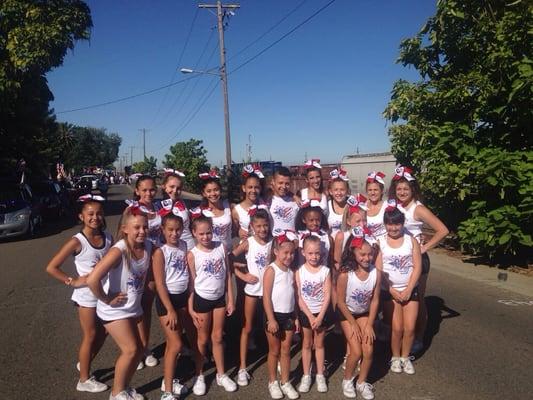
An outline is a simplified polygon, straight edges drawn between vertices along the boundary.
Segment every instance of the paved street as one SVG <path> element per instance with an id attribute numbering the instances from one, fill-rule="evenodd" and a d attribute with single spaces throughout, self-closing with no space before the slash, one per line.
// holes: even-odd
<path id="1" fill-rule="evenodd" d="M 533 373 L 531 367 L 533 356 L 533 279 L 509 273 L 508 285 L 496 282 L 497 271 L 479 267 L 479 274 L 470 273 L 475 267 L 440 254 L 432 256 L 433 263 L 427 297 L 430 314 L 427 349 L 415 363 L 415 376 L 388 373 L 386 346 L 378 344 L 372 375 L 377 399 L 402 399 L 425 400 L 448 399 L 527 399 L 533 392 Z M 108 399 L 109 391 L 98 395 L 75 392 L 77 348 L 80 336 L 76 310 L 69 301 L 71 290 L 53 280 L 44 271 L 46 263 L 66 239 L 78 230 L 78 226 L 64 222 L 44 228 L 36 239 L 0 242 L 0 361 L 0 400 L 34 399 Z M 214 385 L 212 363 L 209 372 L 207 398 L 236 399 L 269 398 L 266 386 L 266 365 L 260 350 L 251 355 L 256 360 L 251 372 L 254 378 L 248 388 L 241 388 L 234 394 L 227 394 Z M 339 365 L 342 355 L 342 339 L 332 333 L 327 338 L 326 357 L 332 361 L 328 398 L 343 399 L 340 385 L 342 370 Z M 160 366 L 136 372 L 133 383 L 148 399 L 159 399 L 162 370 Z M 97 377 L 111 385 L 117 349 L 112 340 L 108 340 L 93 365 Z M 124 198 L 132 193 L 127 186 L 112 186 L 106 211 L 108 228 L 114 234 Z M 228 364 L 233 375 L 235 367 L 237 336 L 227 335 Z M 154 318 L 152 341 L 157 357 L 162 355 L 163 336 Z M 178 375 L 190 384 L 192 364 L 188 358 L 179 362 Z M 298 382 L 301 375 L 298 346 L 295 346 L 292 365 L 294 381 Z M 303 399 L 327 398 L 312 387 L 311 393 L 303 395 Z M 448 271 L 447 264 L 454 264 L 453 273 Z M 514 281 L 518 282 L 519 290 L 511 286 Z"/>

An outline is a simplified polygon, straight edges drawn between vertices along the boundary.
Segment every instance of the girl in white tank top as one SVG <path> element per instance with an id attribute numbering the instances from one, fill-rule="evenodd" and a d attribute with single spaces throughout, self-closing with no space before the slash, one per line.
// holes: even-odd
<path id="1" fill-rule="evenodd" d="M 347 206 L 347 197 L 349 193 L 349 179 L 345 170 L 341 168 L 337 168 L 330 172 L 330 176 L 328 184 L 328 190 L 330 198 L 328 205 L 328 209 L 327 220 L 330 234 L 332 239 L 335 240 L 337 234 L 342 228 L 342 223 L 345 210 Z"/>
<path id="2" fill-rule="evenodd" d="M 372 363 L 373 345 L 375 338 L 375 333 L 373 327 L 378 311 L 381 274 L 372 263 L 374 249 L 368 240 L 367 236 L 362 229 L 354 229 L 350 235 L 348 243 L 342 257 L 340 272 L 337 282 L 337 312 L 348 346 L 348 350 L 346 358 L 346 366 L 342 385 L 345 392 L 355 392 L 352 378 L 355 374 L 356 365 L 361 359 L 360 370 L 356 385 L 357 390 L 361 393 L 372 391 L 372 386 L 366 381 Z"/>
<path id="3" fill-rule="evenodd" d="M 118 241 L 95 267 L 87 280 L 88 285 L 98 299 L 97 306 L 97 316 L 104 321 L 106 330 L 116 342 L 120 341 L 122 348 L 135 349 L 135 352 L 121 352 L 119 358 L 121 362 L 115 365 L 115 374 L 126 374 L 138 365 L 143 349 L 138 343 L 141 343 L 139 318 L 143 315 L 141 300 L 145 286 L 145 282 L 151 263 L 152 243 L 147 239 L 148 229 L 148 222 L 146 217 L 139 206 L 130 206 L 124 211 L 119 226 Z M 129 388 L 129 381 L 121 382 L 114 380 L 111 396 L 126 396 L 123 392 L 129 393 L 132 397 L 135 393 L 135 389 Z M 124 371 L 116 371 L 122 367 Z"/>
<path id="4" fill-rule="evenodd" d="M 247 386 L 250 378 L 246 370 L 247 362 L 247 355 L 249 338 L 253 330 L 253 323 L 257 305 L 261 303 L 261 298 L 263 294 L 263 278 L 264 272 L 270 261 L 272 242 L 270 235 L 269 213 L 263 209 L 256 209 L 251 218 L 250 227 L 254 235 L 241 242 L 230 254 L 230 259 L 233 264 L 233 269 L 237 277 L 245 283 L 244 290 L 244 316 L 240 339 L 240 368 L 238 372 L 238 384 L 241 386 Z M 235 259 L 244 254 L 246 255 L 246 266 L 235 263 Z"/>
<path id="5" fill-rule="evenodd" d="M 79 198 L 79 217 L 83 225 L 81 232 L 70 238 L 48 264 L 46 270 L 50 275 L 67 286 L 71 286 L 74 290 L 71 298 L 78 307 L 78 312 L 83 336 L 78 355 L 80 375 L 77 387 L 77 391 L 84 391 L 99 392 L 108 389 L 107 385 L 97 381 L 94 377 L 90 377 L 90 368 L 91 360 L 104 342 L 105 334 L 104 329 L 100 321 L 96 316 L 96 309 L 97 299 L 87 285 L 87 277 L 93 270 L 95 265 L 103 258 L 110 248 L 113 240 L 110 234 L 104 231 L 105 225 L 102 205 L 104 198 L 100 196 L 94 196 L 89 194 Z M 78 277 L 71 277 L 61 270 L 61 266 L 72 254 Z"/>
<path id="6" fill-rule="evenodd" d="M 300 200 L 302 201 L 317 200 L 323 213 L 327 216 L 328 211 L 327 196 L 324 190 L 322 178 L 322 168 L 318 159 L 307 160 L 303 167 L 305 172 L 307 187 L 302 189 L 299 194 Z"/>
<path id="7" fill-rule="evenodd" d="M 188 252 L 187 258 L 193 286 L 188 308 L 198 332 L 198 351 L 202 357 L 196 358 L 196 370 L 195 385 L 193 389 L 196 394 L 205 393 L 205 383 L 203 374 L 204 362 L 207 352 L 208 341 L 214 337 L 222 338 L 225 319 L 234 312 L 234 301 L 232 279 L 229 267 L 227 253 L 224 244 L 213 240 L 213 225 L 212 218 L 201 215 L 192 220 L 191 229 L 197 243 L 195 247 Z M 216 383 L 225 387 L 226 391 L 235 391 L 238 386 L 225 374 L 224 357 L 224 348 L 221 341 L 213 341 L 212 346 L 216 369 Z"/>
<path id="8" fill-rule="evenodd" d="M 397 208 L 394 201 L 389 200 L 388 205 L 385 211 L 384 219 L 387 235 L 380 243 L 380 252 L 376 260 L 376 265 L 383 275 L 381 296 L 383 300 L 384 319 L 393 329 L 391 340 L 392 355 L 391 364 L 391 371 L 411 374 L 415 372 L 409 356 L 414 339 L 414 333 L 419 307 L 419 300 L 417 287 L 421 272 L 421 258 L 419 244 L 413 237 L 405 233 L 403 224 L 405 220 L 403 213 Z M 402 326 L 393 326 L 393 321 L 402 321 Z M 403 317 L 395 317 L 395 313 L 401 313 Z"/>
<path id="9" fill-rule="evenodd" d="M 325 333 L 328 323 L 325 323 L 326 314 L 330 303 L 331 287 L 330 268 L 320 263 L 321 257 L 321 239 L 311 235 L 304 238 L 301 250 L 305 261 L 299 268 L 295 275 L 299 308 L 300 308 L 300 321 L 303 331 L 302 363 L 303 371 L 302 379 L 298 391 L 305 392 L 309 391 L 311 380 L 310 373 L 313 343 L 318 346 L 314 350 L 317 369 L 316 374 L 317 388 L 321 391 L 328 391 L 324 375 L 325 350 L 323 345 Z"/>
<path id="10" fill-rule="evenodd" d="M 333 249 L 333 241 L 327 232 L 327 225 L 326 218 L 314 200 L 307 204 L 303 202 L 296 219 L 296 227 L 298 231 L 299 243 L 299 248 L 302 248 L 304 238 L 310 235 L 317 236 L 321 241 L 321 255 L 320 264 L 330 267 L 332 260 L 331 256 Z M 300 250 L 297 257 L 298 265 L 302 265 L 305 261 Z"/>

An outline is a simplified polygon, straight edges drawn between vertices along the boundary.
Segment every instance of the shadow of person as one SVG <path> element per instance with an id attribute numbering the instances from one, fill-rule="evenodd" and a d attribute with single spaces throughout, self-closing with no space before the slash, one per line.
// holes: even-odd
<path id="1" fill-rule="evenodd" d="M 446 306 L 444 300 L 437 296 L 427 296 L 425 300 L 428 313 L 428 320 L 424 338 L 424 347 L 421 353 L 416 356 L 420 358 L 431 346 L 433 339 L 438 333 L 440 330 L 440 326 L 443 320 L 460 316 L 460 313 Z"/>

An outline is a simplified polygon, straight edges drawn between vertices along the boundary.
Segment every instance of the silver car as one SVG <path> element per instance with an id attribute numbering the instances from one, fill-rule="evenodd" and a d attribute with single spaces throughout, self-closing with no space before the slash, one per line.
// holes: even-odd
<path id="1" fill-rule="evenodd" d="M 22 235 L 32 236 L 37 226 L 41 225 L 41 218 L 39 210 L 33 203 L 31 191 L 29 186 L 25 184 L 10 183 L 2 182 L 3 186 L 2 191 L 0 191 L 0 238 L 7 238 Z"/>

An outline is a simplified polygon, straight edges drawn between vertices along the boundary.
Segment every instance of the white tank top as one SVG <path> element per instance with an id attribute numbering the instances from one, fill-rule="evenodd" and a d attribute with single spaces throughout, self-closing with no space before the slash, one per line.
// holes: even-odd
<path id="1" fill-rule="evenodd" d="M 412 257 L 413 249 L 411 235 L 403 234 L 403 244 L 398 248 L 393 248 L 388 245 L 386 237 L 380 241 L 380 249 L 382 253 L 384 279 L 387 277 L 392 287 L 400 291 L 404 290 L 406 288 L 413 270 L 413 261 Z M 383 284 L 382 287 L 386 287 Z"/>
<path id="2" fill-rule="evenodd" d="M 367 221 L 367 225 L 373 237 L 378 241 L 386 236 L 387 233 L 385 227 L 383 220 L 384 216 L 385 208 L 387 207 L 387 203 L 384 200 L 380 209 L 377 215 L 371 216 L 367 213 L 366 219 Z"/>
<path id="3" fill-rule="evenodd" d="M 272 218 L 272 224 L 271 228 L 273 232 L 275 229 L 287 230 L 295 231 L 295 221 L 297 213 L 299 208 L 296 202 L 294 202 L 292 197 L 290 196 L 281 197 L 277 196 L 273 196 L 271 200 L 271 204 L 269 208 L 270 213 Z"/>
<path id="4" fill-rule="evenodd" d="M 74 262 L 78 276 L 88 275 L 93 270 L 95 265 L 101 260 L 111 247 L 113 239 L 109 233 L 104 231 L 104 241 L 102 246 L 98 248 L 92 246 L 88 240 L 82 232 L 81 232 L 73 236 L 81 243 L 81 250 L 74 258 Z M 76 288 L 74 288 L 71 299 L 79 305 L 83 307 L 96 307 L 97 299 L 92 292 L 87 286 Z"/>
<path id="5" fill-rule="evenodd" d="M 161 216 L 156 212 L 159 208 L 158 204 L 154 206 L 155 216 L 151 214 L 147 217 L 149 234 L 148 232 L 148 238 L 152 243 L 153 245 L 160 246 L 162 242 L 161 227 L 161 220 L 162 222 Z"/>
<path id="6" fill-rule="evenodd" d="M 330 272 L 329 268 L 323 265 L 320 266 L 318 271 L 314 273 L 309 271 L 304 265 L 300 266 L 297 272 L 299 274 L 300 284 L 300 288 L 299 293 L 302 298 L 309 309 L 311 313 L 315 314 L 320 312 L 325 299 L 324 297 L 325 283 Z"/>
<path id="7" fill-rule="evenodd" d="M 248 237 L 248 251 L 246 256 L 248 272 L 253 275 L 259 278 L 258 282 L 254 284 L 247 283 L 244 289 L 245 293 L 251 296 L 263 296 L 263 287 L 262 285 L 264 272 L 268 262 L 271 251 L 272 241 L 267 242 L 265 245 L 260 245 L 254 237 Z"/>
<path id="8" fill-rule="evenodd" d="M 422 203 L 418 201 L 417 201 L 407 209 L 402 206 L 403 205 L 398 204 L 398 208 L 405 216 L 405 220 L 404 227 L 409 233 L 411 235 L 416 238 L 419 243 L 421 239 L 423 222 L 415 219 L 414 214 L 415 210 L 417 206 L 422 205 Z"/>
<path id="9" fill-rule="evenodd" d="M 231 251 L 232 247 L 232 227 L 231 210 L 228 201 L 224 199 L 223 204 L 224 213 L 221 216 L 212 218 L 213 224 L 213 241 L 223 243 L 227 251 Z"/>
<path id="10" fill-rule="evenodd" d="M 194 256 L 196 277 L 194 281 L 194 290 L 199 296 L 207 300 L 216 300 L 221 298 L 225 294 L 226 274 L 225 252 L 224 245 L 217 241 L 214 248 L 210 251 L 206 252 L 195 247 L 191 251 Z"/>
<path id="11" fill-rule="evenodd" d="M 274 263 L 269 264 L 273 269 L 275 274 L 274 278 L 271 298 L 273 306 L 273 311 L 279 313 L 293 313 L 295 305 L 294 292 L 294 273 L 289 267 L 286 272 L 282 270 Z"/>
<path id="12" fill-rule="evenodd" d="M 355 271 L 348 272 L 348 276 L 346 290 L 346 298 L 345 300 L 347 307 L 352 314 L 362 314 L 368 312 L 377 280 L 377 275 L 376 268 L 371 264 L 368 277 L 365 281 L 361 281 L 356 275 Z"/>
<path id="13" fill-rule="evenodd" d="M 104 291 L 108 294 L 122 292 L 127 294 L 127 302 L 119 306 L 112 306 L 98 300 L 97 305 L 97 316 L 104 321 L 110 321 L 141 316 L 143 312 L 141 305 L 141 300 L 144 288 L 147 272 L 150 266 L 151 256 L 152 244 L 149 240 L 145 240 L 145 249 L 142 259 L 138 260 L 131 258 L 128 269 L 126 252 L 127 246 L 123 238 L 112 247 L 121 250 L 122 258 L 118 265 L 109 271 L 103 286 Z"/>
<path id="14" fill-rule="evenodd" d="M 195 241 L 190 230 L 190 224 L 189 213 L 187 207 L 181 200 L 180 202 L 182 205 L 183 210 L 178 210 L 177 215 L 181 217 L 183 221 L 183 230 L 180 239 L 186 242 L 188 250 L 192 249 L 195 245 Z"/>
<path id="15" fill-rule="evenodd" d="M 323 211 L 326 216 L 328 215 L 328 202 L 327 197 L 325 193 L 321 193 L 320 203 L 320 207 Z M 300 192 L 302 201 L 311 200 L 308 195 L 309 189 L 307 188 L 303 188 Z"/>
<path id="16" fill-rule="evenodd" d="M 330 230 L 330 234 L 333 239 L 335 239 L 336 235 L 340 230 L 342 224 L 343 214 L 344 213 L 340 214 L 335 213 L 333 206 L 333 200 L 328 201 L 328 210 L 329 210 L 327 218 L 328 225 Z"/>
<path id="17" fill-rule="evenodd" d="M 247 231 L 248 231 L 250 222 L 250 217 L 247 210 L 244 209 L 241 205 L 242 204 L 238 204 L 234 207 L 237 213 L 239 221 L 239 226 L 242 230 Z"/>
<path id="18" fill-rule="evenodd" d="M 189 276 L 189 272 L 187 266 L 187 246 L 184 241 L 180 240 L 177 247 L 169 246 L 167 243 L 160 248 L 163 253 L 165 262 L 165 280 L 168 292 L 172 294 L 180 294 L 186 292 L 188 288 Z"/>
<path id="19" fill-rule="evenodd" d="M 330 246 L 331 245 L 330 241 L 330 237 L 325 231 L 320 231 L 315 233 L 320 238 L 321 244 L 321 248 L 320 250 L 321 256 L 319 264 L 322 265 L 328 265 L 329 260 Z M 298 231 L 298 241 L 299 249 L 303 249 L 303 241 L 305 237 L 310 231 L 306 230 L 304 231 Z M 298 264 L 302 266 L 305 262 L 305 259 L 301 251 L 298 251 Z"/>

